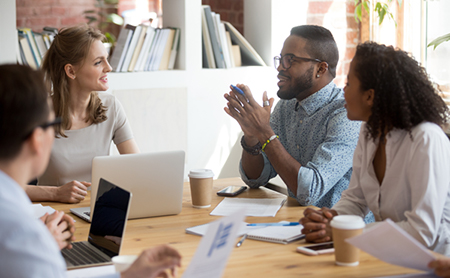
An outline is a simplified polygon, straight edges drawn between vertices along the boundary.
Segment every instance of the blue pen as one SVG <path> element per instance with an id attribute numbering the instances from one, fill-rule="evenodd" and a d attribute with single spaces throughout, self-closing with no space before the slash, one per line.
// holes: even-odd
<path id="1" fill-rule="evenodd" d="M 242 95 L 245 95 L 243 91 L 239 88 L 233 85 L 230 86 L 236 91 Z"/>
<path id="2" fill-rule="evenodd" d="M 255 223 L 247 224 L 247 226 L 279 226 L 296 226 L 301 224 L 298 222 L 289 222 L 287 223 Z"/>

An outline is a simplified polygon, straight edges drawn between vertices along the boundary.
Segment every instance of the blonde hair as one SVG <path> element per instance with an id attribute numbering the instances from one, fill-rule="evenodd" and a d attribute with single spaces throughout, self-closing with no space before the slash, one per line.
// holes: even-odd
<path id="1" fill-rule="evenodd" d="M 68 77 L 64 68 L 66 64 L 78 65 L 82 65 L 89 52 L 91 45 L 97 40 L 103 41 L 105 37 L 101 32 L 86 24 L 74 26 L 75 27 L 62 28 L 55 37 L 42 62 L 42 68 L 45 74 L 45 82 L 52 90 L 52 96 L 55 115 L 62 118 L 62 125 L 56 128 L 55 136 L 67 137 L 63 131 L 70 129 L 72 124 L 69 114 L 71 98 L 70 97 Z M 102 103 L 97 92 L 91 92 L 91 97 L 87 108 L 88 114 L 86 121 L 95 124 L 103 122 L 107 119 L 106 113 L 107 109 Z"/>

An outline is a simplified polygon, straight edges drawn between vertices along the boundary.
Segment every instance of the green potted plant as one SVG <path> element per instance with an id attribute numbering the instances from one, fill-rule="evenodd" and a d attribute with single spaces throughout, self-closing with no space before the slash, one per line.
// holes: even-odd
<path id="1" fill-rule="evenodd" d="M 83 13 L 88 21 L 88 25 L 97 24 L 98 29 L 106 36 L 105 46 L 107 48 L 108 52 L 114 44 L 116 40 L 116 36 L 114 34 L 114 26 L 122 26 L 124 22 L 123 18 L 116 13 L 119 0 L 96 0 L 95 7 L 98 9 L 84 11 Z"/>

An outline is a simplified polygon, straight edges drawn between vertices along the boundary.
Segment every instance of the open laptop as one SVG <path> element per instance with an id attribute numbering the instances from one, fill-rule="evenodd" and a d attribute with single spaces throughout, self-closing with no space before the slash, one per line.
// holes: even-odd
<path id="1" fill-rule="evenodd" d="M 132 194 L 129 192 L 103 179 L 99 180 L 98 193 L 95 202 L 95 215 L 93 215 L 89 233 L 87 241 L 77 242 L 72 243 L 73 249 L 63 249 L 61 252 L 66 262 L 67 268 L 70 269 L 107 264 L 111 264 L 111 258 L 119 254 L 121 248 L 121 244 L 125 231 L 126 224 L 131 202 Z"/>
<path id="2" fill-rule="evenodd" d="M 112 182 L 133 193 L 134 197 L 130 210 L 129 219 L 180 214 L 182 207 L 182 202 L 184 175 L 184 163 L 185 155 L 184 151 L 170 151 L 166 152 L 121 155 L 119 156 L 110 156 L 94 157 L 92 165 L 91 202 L 89 207 L 76 208 L 69 210 L 74 214 L 87 221 L 90 222 L 90 212 L 94 210 L 94 202 L 98 187 L 98 181 L 101 177 Z"/>

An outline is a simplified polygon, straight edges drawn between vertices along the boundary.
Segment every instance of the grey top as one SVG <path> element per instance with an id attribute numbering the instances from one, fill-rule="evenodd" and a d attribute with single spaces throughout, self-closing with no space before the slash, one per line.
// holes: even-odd
<path id="1" fill-rule="evenodd" d="M 61 137 L 55 139 L 52 150 L 49 163 L 45 172 L 38 180 L 38 185 L 53 185 L 58 186 L 74 180 L 91 182 L 91 176 L 92 159 L 97 156 L 108 156 L 110 152 L 111 140 L 117 145 L 133 138 L 132 131 L 121 103 L 112 95 L 108 93 L 99 93 L 99 96 L 102 101 L 103 105 L 107 107 L 107 120 L 98 124 L 93 124 L 82 129 L 65 131 L 67 138 Z"/>

